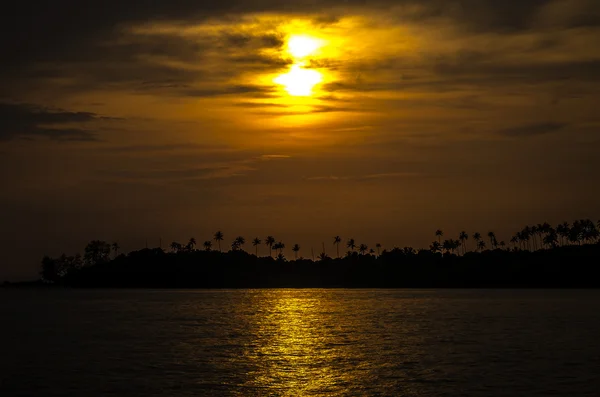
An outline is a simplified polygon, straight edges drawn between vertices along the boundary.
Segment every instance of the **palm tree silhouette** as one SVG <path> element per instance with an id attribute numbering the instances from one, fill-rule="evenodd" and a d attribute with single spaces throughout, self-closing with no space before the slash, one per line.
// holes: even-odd
<path id="1" fill-rule="evenodd" d="M 462 231 L 459 236 L 459 238 L 463 247 L 463 254 L 465 254 L 467 250 L 466 243 L 469 237 L 466 231 Z"/>
<path id="2" fill-rule="evenodd" d="M 372 248 L 369 249 L 369 254 L 372 255 L 373 255 L 377 252 Z"/>
<path id="3" fill-rule="evenodd" d="M 243 249 L 243 245 L 244 245 L 246 241 L 244 237 L 240 236 L 238 236 L 234 241 L 237 248 L 238 249 Z"/>
<path id="4" fill-rule="evenodd" d="M 209 240 L 208 240 L 204 242 L 203 245 L 206 251 L 210 251 L 212 247 L 212 242 Z"/>
<path id="5" fill-rule="evenodd" d="M 217 231 L 214 235 L 214 240 L 218 243 L 219 251 L 222 252 L 221 247 L 221 240 L 222 242 L 224 238 L 224 234 L 220 231 Z"/>
<path id="6" fill-rule="evenodd" d="M 318 259 L 322 261 L 330 259 L 328 255 L 324 252 L 320 253 L 317 257 Z"/>
<path id="7" fill-rule="evenodd" d="M 115 259 L 118 255 L 119 249 L 120 251 L 120 247 L 118 243 L 119 242 L 113 242 L 111 246 L 113 251 L 114 251 L 115 257 Z"/>
<path id="8" fill-rule="evenodd" d="M 536 236 L 538 232 L 537 226 L 534 225 L 534 226 L 529 227 L 529 232 L 533 243 L 533 247 L 534 251 L 537 250 L 537 243 Z"/>
<path id="9" fill-rule="evenodd" d="M 442 248 L 442 244 L 438 241 L 434 241 L 430 246 L 430 251 L 434 253 L 441 252 Z"/>
<path id="10" fill-rule="evenodd" d="M 380 255 L 380 250 L 382 246 L 381 243 L 376 243 L 377 253 L 378 258 Z"/>
<path id="11" fill-rule="evenodd" d="M 570 229 L 570 224 L 567 222 L 561 223 L 563 224 L 558 225 L 556 229 L 557 233 L 560 237 L 561 241 L 561 245 L 564 245 L 566 241 L 567 242 L 569 241 Z"/>
<path id="12" fill-rule="evenodd" d="M 455 240 L 451 239 L 450 241 L 451 241 L 452 252 L 457 251 L 457 253 L 461 245 L 461 242 L 459 240 Z"/>
<path id="13" fill-rule="evenodd" d="M 494 249 L 497 244 L 495 233 L 490 231 L 487 235 L 489 237 L 491 246 Z"/>
<path id="14" fill-rule="evenodd" d="M 442 243 L 441 242 L 441 238 L 443 235 L 443 231 L 439 229 L 435 232 L 435 234 L 438 238 L 438 242 Z"/>
<path id="15" fill-rule="evenodd" d="M 295 256 L 295 260 L 297 260 L 298 253 L 300 249 L 300 248 L 299 244 L 295 244 L 292 248 L 292 252 L 293 251 Z"/>
<path id="16" fill-rule="evenodd" d="M 473 235 L 473 239 L 476 241 L 476 245 L 481 239 L 481 234 L 478 232 L 476 232 Z"/>
<path id="17" fill-rule="evenodd" d="M 337 247 L 337 257 L 340 258 L 339 249 L 339 245 L 341 242 L 342 241 L 340 236 L 339 235 L 334 237 L 334 245 L 338 246 Z"/>
<path id="18" fill-rule="evenodd" d="M 442 248 L 446 251 L 446 254 L 450 253 L 453 249 L 453 242 L 454 241 L 446 239 L 442 244 Z"/>
<path id="19" fill-rule="evenodd" d="M 525 227 L 522 231 L 518 233 L 518 237 L 521 242 L 523 242 L 524 249 L 531 250 L 530 241 L 531 236 L 529 227 Z"/>
<path id="20" fill-rule="evenodd" d="M 256 250 L 256 255 L 258 258 L 258 247 L 262 242 L 260 238 L 257 237 L 253 239 L 252 243 Z"/>
<path id="21" fill-rule="evenodd" d="M 273 236 L 267 236 L 266 241 L 265 239 L 265 244 L 269 246 L 270 251 L 270 255 L 272 258 L 272 250 L 275 243 L 275 240 Z"/>
<path id="22" fill-rule="evenodd" d="M 486 244 L 485 241 L 481 240 L 480 240 L 477 245 L 478 248 L 480 252 L 486 248 Z"/>
<path id="23" fill-rule="evenodd" d="M 368 247 L 366 244 L 361 244 L 359 247 L 359 252 L 361 255 L 365 255 L 366 251 L 367 253 Z"/>
<path id="24" fill-rule="evenodd" d="M 516 248 L 516 244 L 520 242 L 518 235 L 513 235 L 510 241 L 511 245 L 512 243 L 513 248 Z"/>
<path id="25" fill-rule="evenodd" d="M 170 245 L 170 247 L 173 252 L 177 252 L 181 250 L 182 247 L 180 243 L 176 242 L 172 242 Z"/>
<path id="26" fill-rule="evenodd" d="M 193 251 L 195 246 L 196 246 L 196 241 L 194 237 L 190 238 L 188 244 L 186 245 L 186 249 L 190 251 Z"/>
<path id="27" fill-rule="evenodd" d="M 550 231 L 552 232 L 547 233 L 543 240 L 544 244 L 552 248 L 556 248 L 558 244 L 558 234 L 554 231 Z"/>
<path id="28" fill-rule="evenodd" d="M 276 251 L 276 254 L 278 250 L 279 252 L 278 257 L 283 255 L 283 253 L 282 252 L 285 247 L 285 244 L 281 241 L 274 244 L 273 243 L 273 247 Z"/>
<path id="29" fill-rule="evenodd" d="M 347 244 L 347 248 L 349 248 L 353 251 L 355 250 L 356 246 L 355 240 L 352 238 L 348 240 Z"/>

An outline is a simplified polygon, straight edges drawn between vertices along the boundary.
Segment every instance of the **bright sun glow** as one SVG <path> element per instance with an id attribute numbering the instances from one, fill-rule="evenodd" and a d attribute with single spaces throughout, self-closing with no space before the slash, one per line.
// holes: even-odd
<path id="1" fill-rule="evenodd" d="M 302 60 L 316 51 L 323 45 L 322 41 L 305 35 L 292 35 L 288 41 L 288 51 L 296 60 L 295 64 L 291 66 L 289 71 L 285 74 L 283 74 L 274 79 L 275 83 L 283 85 L 288 94 L 294 96 L 311 96 L 314 87 L 322 81 L 322 74 L 316 70 L 304 68 L 305 62 Z"/>
<path id="2" fill-rule="evenodd" d="M 291 36 L 288 42 L 288 50 L 293 57 L 299 58 L 303 58 L 315 52 L 321 46 L 321 42 L 319 40 L 312 38 L 308 36 Z"/>
<path id="3" fill-rule="evenodd" d="M 309 96 L 312 94 L 312 90 L 315 85 L 321 82 L 322 78 L 321 74 L 317 71 L 308 69 L 303 69 L 300 64 L 293 65 L 288 73 L 281 75 L 274 80 L 278 84 L 283 85 L 288 93 L 293 96 Z"/>

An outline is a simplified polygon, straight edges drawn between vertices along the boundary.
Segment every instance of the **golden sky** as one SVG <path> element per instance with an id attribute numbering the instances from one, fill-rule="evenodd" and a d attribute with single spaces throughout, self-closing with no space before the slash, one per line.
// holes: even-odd
<path id="1" fill-rule="evenodd" d="M 175 2 L 132 1 L 124 5 L 113 0 L 91 4 L 62 0 L 30 12 L 29 5 L 17 5 L 0 20 L 7 31 L 0 40 L 4 61 L 0 71 L 0 163 L 2 171 L 0 251 L 0 278 L 35 276 L 41 255 L 80 252 L 88 239 L 117 240 L 126 251 L 164 242 L 209 239 L 216 230 L 223 230 L 228 241 L 241 234 L 248 239 L 272 234 L 290 246 L 299 242 L 305 256 L 324 241 L 332 253 L 332 236 L 352 237 L 369 245 L 427 247 L 439 227 L 455 238 L 461 230 L 487 232 L 493 229 L 504 241 L 525 224 L 599 217 L 600 123 L 600 6 L 593 0 L 532 0 L 502 3 L 490 0 L 360 1 L 299 1 L 291 5 L 273 1 Z"/>

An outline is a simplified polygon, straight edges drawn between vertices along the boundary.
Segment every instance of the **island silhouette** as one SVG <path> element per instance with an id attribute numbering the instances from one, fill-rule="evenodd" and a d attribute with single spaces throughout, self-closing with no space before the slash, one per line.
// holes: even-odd
<path id="1" fill-rule="evenodd" d="M 285 243 L 270 236 L 252 239 L 250 252 L 243 251 L 247 240 L 239 235 L 226 244 L 225 233 L 218 231 L 200 247 L 194 237 L 186 243 L 171 242 L 168 252 L 161 248 L 148 248 L 121 254 L 119 244 L 98 240 L 91 241 L 85 248 L 83 255 L 62 255 L 56 258 L 45 256 L 41 264 L 40 280 L 34 284 L 73 287 L 213 288 L 331 287 L 368 288 L 526 288 L 589 288 L 600 287 L 600 222 L 583 219 L 570 224 L 565 222 L 554 227 L 546 223 L 525 227 L 513 235 L 508 242 L 498 240 L 494 232 L 470 234 L 464 231 L 455 238 L 445 238 L 443 230 L 435 231 L 435 239 L 428 248 L 396 247 L 386 249 L 380 244 L 370 247 L 351 238 L 333 237 L 329 243 L 336 255 L 332 258 L 326 252 L 326 244 L 322 243 L 322 250 L 316 257 L 304 258 L 299 244 L 291 245 L 293 259 L 289 260 L 284 256 Z M 258 249 L 265 245 L 269 250 L 262 257 Z"/>

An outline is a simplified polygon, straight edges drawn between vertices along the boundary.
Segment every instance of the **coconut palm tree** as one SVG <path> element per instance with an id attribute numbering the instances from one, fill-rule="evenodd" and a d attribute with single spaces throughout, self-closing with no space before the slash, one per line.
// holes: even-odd
<path id="1" fill-rule="evenodd" d="M 442 244 L 442 248 L 446 251 L 446 254 L 449 254 L 453 249 L 453 241 L 451 240 L 446 239 Z"/>
<path id="2" fill-rule="evenodd" d="M 485 241 L 481 240 L 480 240 L 477 245 L 478 248 L 480 252 L 486 248 L 486 244 Z"/>
<path id="3" fill-rule="evenodd" d="M 196 241 L 194 237 L 190 238 L 188 244 L 186 245 L 186 249 L 190 251 L 193 251 L 196 245 Z"/>
<path id="4" fill-rule="evenodd" d="M 221 247 L 221 241 L 225 240 L 224 239 L 224 235 L 221 231 L 217 231 L 214 235 L 214 239 L 218 244 L 219 251 L 222 252 Z"/>
<path id="5" fill-rule="evenodd" d="M 479 232 L 475 232 L 473 235 L 473 238 L 476 242 L 477 245 L 478 243 L 481 239 L 482 238 L 480 233 Z"/>
<path id="6" fill-rule="evenodd" d="M 436 241 L 434 241 L 430 246 L 430 251 L 433 253 L 441 252 L 442 248 L 442 244 L 440 242 Z"/>
<path id="7" fill-rule="evenodd" d="M 541 249 L 543 245 L 543 234 L 545 233 L 543 224 L 537 224 L 536 227 L 536 235 L 540 243 L 539 246 Z"/>
<path id="8" fill-rule="evenodd" d="M 176 242 L 172 242 L 170 245 L 171 250 L 174 252 L 176 252 L 181 251 L 182 247 L 182 245 L 180 243 Z"/>
<path id="9" fill-rule="evenodd" d="M 519 243 L 520 239 L 519 241 L 518 235 L 515 235 L 511 237 L 510 242 L 511 243 L 513 248 L 516 248 L 517 243 Z"/>
<path id="10" fill-rule="evenodd" d="M 441 238 L 443 235 L 444 234 L 442 230 L 438 229 L 435 233 L 435 234 L 438 238 L 438 242 L 442 243 L 441 242 Z"/>
<path id="11" fill-rule="evenodd" d="M 404 247 L 402 250 L 405 256 L 409 256 L 416 255 L 417 253 L 417 251 L 412 247 Z"/>
<path id="12" fill-rule="evenodd" d="M 339 250 L 339 246 L 341 242 L 342 241 L 340 236 L 339 235 L 334 237 L 334 243 L 332 244 L 336 245 L 337 249 L 337 257 L 340 258 Z"/>
<path id="13" fill-rule="evenodd" d="M 537 243 L 536 236 L 538 232 L 537 226 L 536 225 L 532 225 L 534 226 L 529 227 L 529 231 L 533 245 L 533 250 L 536 251 L 537 249 Z"/>
<path id="14" fill-rule="evenodd" d="M 593 221 L 589 219 L 580 220 L 582 232 L 581 233 L 583 241 L 589 244 L 593 242 L 597 239 L 600 234 Z"/>
<path id="15" fill-rule="evenodd" d="M 503 249 L 506 247 L 506 243 L 503 241 L 499 241 L 501 242 L 498 244 L 502 250 Z"/>
<path id="16" fill-rule="evenodd" d="M 280 240 L 277 244 L 277 248 L 279 251 L 279 255 L 283 255 L 283 249 L 285 249 L 285 244 L 282 242 Z"/>
<path id="17" fill-rule="evenodd" d="M 378 258 L 380 255 L 380 250 L 382 247 L 381 243 L 376 243 L 377 253 Z"/>
<path id="18" fill-rule="evenodd" d="M 377 252 L 372 248 L 369 249 L 369 254 L 372 255 L 373 255 Z"/>
<path id="19" fill-rule="evenodd" d="M 561 245 L 563 245 L 567 242 L 569 241 L 570 229 L 570 224 L 567 222 L 563 222 L 562 224 L 558 225 L 556 229 L 557 233 L 560 237 L 560 241 Z"/>
<path id="20" fill-rule="evenodd" d="M 360 254 L 364 256 L 368 249 L 368 246 L 365 244 L 361 244 L 358 249 Z"/>
<path id="21" fill-rule="evenodd" d="M 577 221 L 574 221 L 572 226 L 570 230 L 569 240 L 573 243 L 578 243 L 576 244 L 581 245 L 583 240 L 583 228 L 580 220 L 575 220 Z"/>
<path id="22" fill-rule="evenodd" d="M 490 244 L 493 250 L 497 245 L 497 241 L 496 238 L 495 233 L 490 231 L 487 235 L 490 240 Z"/>
<path id="23" fill-rule="evenodd" d="M 316 257 L 321 261 L 324 261 L 330 259 L 330 258 L 325 252 L 323 252 L 321 253 Z"/>
<path id="24" fill-rule="evenodd" d="M 524 249 L 531 250 L 531 246 L 530 241 L 531 237 L 530 228 L 526 226 L 522 231 L 518 233 L 520 242 L 523 242 Z"/>
<path id="25" fill-rule="evenodd" d="M 272 250 L 275 243 L 275 240 L 273 236 L 267 236 L 266 241 L 265 239 L 265 243 L 268 247 L 269 245 L 270 253 L 271 258 L 272 256 Z"/>
<path id="26" fill-rule="evenodd" d="M 460 246 L 461 246 L 461 242 L 458 240 L 453 240 L 451 239 L 452 242 L 453 252 L 456 251 L 458 254 L 459 250 Z"/>
<path id="27" fill-rule="evenodd" d="M 347 245 L 347 248 L 349 248 L 353 251 L 355 250 L 356 246 L 355 240 L 352 238 L 350 239 L 349 239 L 346 245 Z"/>
<path id="28" fill-rule="evenodd" d="M 463 247 L 463 254 L 465 254 L 467 249 L 466 245 L 466 241 L 467 241 L 469 237 L 466 231 L 461 231 L 463 232 L 460 232 L 459 238 Z"/>
<path id="29" fill-rule="evenodd" d="M 207 251 L 211 251 L 212 247 L 212 242 L 209 240 L 208 240 L 203 243 L 203 245 L 205 250 Z"/>
<path id="30" fill-rule="evenodd" d="M 252 243 L 255 248 L 256 252 L 256 256 L 258 257 L 258 247 L 262 242 L 260 238 L 257 237 L 253 239 Z"/>
<path id="31" fill-rule="evenodd" d="M 244 245 L 246 241 L 244 237 L 240 236 L 238 236 L 234 241 L 235 244 L 237 249 L 243 249 L 243 245 Z"/>
<path id="32" fill-rule="evenodd" d="M 118 253 L 120 249 L 118 242 L 113 242 L 111 245 L 111 247 L 114 253 L 115 259 L 118 255 Z"/>
<path id="33" fill-rule="evenodd" d="M 549 247 L 556 248 L 558 245 L 558 235 L 555 231 L 547 234 L 546 235 L 543 240 L 544 244 L 548 246 Z"/>
<path id="34" fill-rule="evenodd" d="M 293 251 L 295 256 L 295 260 L 297 260 L 299 249 L 300 251 L 300 247 L 299 244 L 294 244 L 293 248 L 292 246 L 292 251 Z"/>

